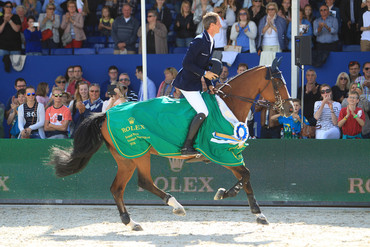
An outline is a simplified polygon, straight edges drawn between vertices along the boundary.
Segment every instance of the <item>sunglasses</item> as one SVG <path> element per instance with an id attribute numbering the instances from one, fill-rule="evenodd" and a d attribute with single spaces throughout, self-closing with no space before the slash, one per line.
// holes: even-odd
<path id="1" fill-rule="evenodd" d="M 27 93 L 27 96 L 32 96 L 30 95 L 35 96 L 35 93 Z"/>
<path id="2" fill-rule="evenodd" d="M 320 12 L 327 11 L 329 10 L 327 9 L 320 9 Z"/>
<path id="3" fill-rule="evenodd" d="M 243 13 L 239 13 L 239 15 L 247 15 L 247 13 L 245 12 L 241 12 Z"/>
<path id="4" fill-rule="evenodd" d="M 7 5 L 2 8 L 13 8 L 11 5 Z"/>
<path id="5" fill-rule="evenodd" d="M 61 83 L 65 84 L 67 82 L 65 81 L 58 81 L 55 83 L 59 83 L 57 84 Z"/>
<path id="6" fill-rule="evenodd" d="M 101 91 L 97 90 L 90 90 L 90 92 L 95 93 L 99 93 Z"/>
<path id="7" fill-rule="evenodd" d="M 54 97 L 62 97 L 63 96 L 62 92 L 61 94 L 54 94 Z"/>
<path id="8" fill-rule="evenodd" d="M 331 89 L 327 89 L 325 90 L 321 90 L 321 94 L 330 93 L 331 91 Z"/>
<path id="9" fill-rule="evenodd" d="M 130 79 L 125 78 L 123 79 L 119 79 L 119 81 L 130 81 Z"/>
<path id="10" fill-rule="evenodd" d="M 368 67 L 364 68 L 365 71 L 369 70 L 370 68 Z"/>
<path id="11" fill-rule="evenodd" d="M 344 77 L 340 77 L 340 80 L 346 80 L 348 79 Z"/>
<path id="12" fill-rule="evenodd" d="M 262 2 L 262 0 L 254 0 L 254 2 Z"/>

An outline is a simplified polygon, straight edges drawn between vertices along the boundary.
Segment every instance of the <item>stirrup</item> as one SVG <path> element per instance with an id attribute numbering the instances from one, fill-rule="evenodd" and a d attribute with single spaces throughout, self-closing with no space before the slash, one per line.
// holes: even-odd
<path id="1" fill-rule="evenodd" d="M 185 147 L 181 149 L 181 154 L 184 155 L 193 155 L 200 154 L 197 150 L 192 147 Z"/>

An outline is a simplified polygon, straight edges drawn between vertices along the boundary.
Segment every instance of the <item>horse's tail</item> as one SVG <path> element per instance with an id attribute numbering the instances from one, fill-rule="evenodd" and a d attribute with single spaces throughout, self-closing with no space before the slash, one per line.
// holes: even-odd
<path id="1" fill-rule="evenodd" d="M 93 154 L 97 152 L 101 146 L 104 139 L 101 130 L 101 125 L 106 118 L 106 113 L 93 113 L 92 115 L 85 119 L 75 131 L 73 148 L 68 149 L 57 147 L 52 147 L 51 150 L 49 165 L 53 165 L 55 169 L 55 174 L 59 177 L 63 177 L 71 175 L 79 172 L 85 168 Z"/>

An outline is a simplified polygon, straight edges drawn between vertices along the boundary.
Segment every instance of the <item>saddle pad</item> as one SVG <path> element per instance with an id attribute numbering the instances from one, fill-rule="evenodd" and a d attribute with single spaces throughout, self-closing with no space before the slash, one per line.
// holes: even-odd
<path id="1" fill-rule="evenodd" d="M 185 99 L 174 99 L 167 97 L 161 97 L 141 102 L 129 102 L 118 105 L 112 108 L 107 111 L 108 130 L 115 146 L 118 152 L 124 157 L 130 159 L 139 157 L 147 153 L 152 146 L 162 156 L 181 156 L 180 151 L 185 140 L 190 123 L 196 113 Z M 219 109 L 215 96 L 204 92 L 202 96 L 209 110 L 209 114 L 199 131 L 194 144 L 194 147 L 207 158 L 216 163 L 221 165 L 236 166 L 244 164 L 242 153 L 247 144 L 240 146 L 236 144 L 223 144 L 211 142 L 213 132 L 224 133 L 222 134 L 233 135 L 234 126 L 223 117 Z"/>

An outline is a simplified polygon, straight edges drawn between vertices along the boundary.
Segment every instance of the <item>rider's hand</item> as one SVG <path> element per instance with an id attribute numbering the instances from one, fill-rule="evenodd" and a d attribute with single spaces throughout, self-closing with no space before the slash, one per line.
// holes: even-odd
<path id="1" fill-rule="evenodd" d="M 209 88 L 209 93 L 211 94 L 215 94 L 215 87 L 212 85 L 210 85 Z"/>
<path id="2" fill-rule="evenodd" d="M 213 80 L 219 77 L 218 76 L 218 75 L 210 71 L 206 71 L 206 74 L 203 76 L 209 80 Z"/>

